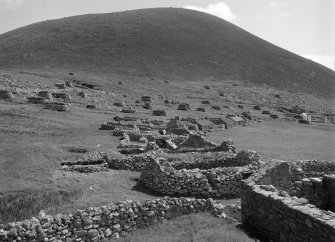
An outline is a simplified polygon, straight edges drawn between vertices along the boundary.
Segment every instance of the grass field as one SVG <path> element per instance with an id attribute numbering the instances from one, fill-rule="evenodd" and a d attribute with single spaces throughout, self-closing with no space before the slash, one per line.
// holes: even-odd
<path id="1" fill-rule="evenodd" d="M 121 242 L 155 242 L 159 241 L 164 242 L 217 242 L 250 242 L 255 240 L 250 239 L 247 235 L 232 225 L 227 223 L 224 219 L 215 218 L 208 214 L 204 213 L 188 215 L 180 217 L 154 225 L 148 229 L 135 231 L 135 232 L 119 240 Z"/>
<path id="2" fill-rule="evenodd" d="M 74 153 L 68 151 L 67 147 L 79 147 L 87 149 L 89 153 L 96 150 L 105 151 L 114 150 L 118 143 L 118 138 L 112 136 L 110 131 L 97 130 L 101 123 L 110 119 L 119 112 L 98 110 L 92 111 L 73 106 L 70 113 L 60 113 L 42 109 L 37 105 L 17 105 L 9 103 L 1 103 L 0 108 L 1 137 L 0 144 L 0 191 L 5 197 L 7 193 L 27 194 L 24 191 L 40 191 L 42 195 L 36 196 L 43 199 L 36 208 L 29 211 L 22 211 L 22 215 L 5 216 L 9 219 L 28 217 L 39 209 L 46 209 L 49 213 L 70 212 L 79 208 L 102 205 L 113 201 L 130 199 L 137 200 L 150 199 L 154 196 L 132 189 L 136 184 L 135 179 L 139 177 L 139 173 L 127 171 L 113 171 L 85 174 L 66 172 L 60 169 L 60 163 L 65 160 L 73 160 L 83 155 Z M 217 143 L 228 138 L 233 139 L 238 149 L 252 149 L 257 151 L 264 161 L 275 159 L 291 160 L 308 159 L 334 160 L 335 154 L 332 148 L 334 142 L 335 126 L 328 124 L 313 124 L 308 126 L 280 120 L 276 121 L 265 120 L 261 123 L 253 123 L 245 127 L 240 126 L 224 131 L 209 133 L 207 138 Z M 50 190 L 57 191 L 78 191 L 78 195 L 70 199 L 59 199 L 55 202 L 43 193 Z M 1 210 L 7 210 L 4 205 Z M 30 197 L 28 201 L 34 201 Z"/>

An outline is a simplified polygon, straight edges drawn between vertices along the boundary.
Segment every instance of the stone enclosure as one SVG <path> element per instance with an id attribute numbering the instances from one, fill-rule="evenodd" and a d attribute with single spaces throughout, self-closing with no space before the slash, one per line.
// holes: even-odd
<path id="1" fill-rule="evenodd" d="M 283 161 L 274 160 L 269 165 L 242 182 L 241 192 L 242 212 L 242 220 L 245 225 L 266 240 L 279 241 L 335 241 L 335 176 L 331 174 L 335 171 L 333 162 L 311 161 L 302 161 L 290 163 Z"/>
<path id="2" fill-rule="evenodd" d="M 257 168 L 252 166 L 244 167 L 221 167 L 202 170 L 198 168 L 190 170 L 183 169 L 179 170 L 175 169 L 172 164 L 163 159 L 151 159 L 145 167 L 140 176 L 140 184 L 143 184 L 147 187 L 161 194 L 172 196 L 184 196 L 207 197 L 221 198 L 222 197 L 235 197 L 239 196 L 241 180 L 249 176 Z"/>

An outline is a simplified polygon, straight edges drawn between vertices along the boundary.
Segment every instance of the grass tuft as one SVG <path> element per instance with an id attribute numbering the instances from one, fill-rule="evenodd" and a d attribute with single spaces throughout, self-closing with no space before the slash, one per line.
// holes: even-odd
<path id="1" fill-rule="evenodd" d="M 47 191 L 23 191 L 8 193 L 0 197 L 0 223 L 6 223 L 11 222 L 18 221 L 31 218 L 32 216 L 36 216 L 42 210 L 50 207 L 54 207 L 75 200 L 82 195 L 82 192 L 78 190 L 72 190 L 68 191 L 60 190 L 53 190 Z"/>

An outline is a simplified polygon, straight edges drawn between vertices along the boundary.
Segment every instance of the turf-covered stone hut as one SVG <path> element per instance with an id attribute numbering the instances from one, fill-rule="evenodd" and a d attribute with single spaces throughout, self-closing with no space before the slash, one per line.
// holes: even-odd
<path id="1" fill-rule="evenodd" d="M 199 107 L 195 110 L 201 112 L 206 112 L 205 108 L 201 107 Z"/>
<path id="2" fill-rule="evenodd" d="M 14 97 L 13 93 L 10 91 L 4 90 L 0 90 L 0 99 L 12 100 Z"/>
<path id="3" fill-rule="evenodd" d="M 52 93 L 52 96 L 55 98 L 59 98 L 64 100 L 65 101 L 69 101 L 71 100 L 71 96 L 69 94 L 63 93 Z"/>
<path id="4" fill-rule="evenodd" d="M 38 94 L 38 96 L 42 97 L 48 100 L 52 100 L 53 98 L 52 94 L 48 91 L 40 91 Z"/>
<path id="5" fill-rule="evenodd" d="M 242 118 L 238 116 L 231 116 L 230 119 L 234 122 L 234 126 L 241 125 L 245 125 L 246 123 L 246 121 Z"/>
<path id="6" fill-rule="evenodd" d="M 66 84 L 64 83 L 57 83 L 54 85 L 60 89 L 66 89 Z"/>
<path id="7" fill-rule="evenodd" d="M 143 107 L 143 108 L 148 109 L 152 109 L 152 107 L 150 103 L 148 102 L 146 102 Z"/>
<path id="8" fill-rule="evenodd" d="M 219 118 L 209 118 L 209 120 L 213 123 L 214 123 L 216 129 L 228 129 L 233 127 L 234 126 L 234 122 L 230 119 L 226 118 L 221 118 L 221 117 Z"/>
<path id="9" fill-rule="evenodd" d="M 187 135 L 191 133 L 190 132 L 188 129 L 188 126 L 187 122 L 181 121 L 176 119 L 172 119 L 167 123 L 166 128 L 166 132 L 169 134 L 183 135 Z"/>
<path id="10" fill-rule="evenodd" d="M 79 96 L 82 98 L 86 98 L 87 96 L 88 95 L 84 92 L 79 92 L 78 95 Z"/>
<path id="11" fill-rule="evenodd" d="M 152 98 L 149 96 L 142 96 L 141 99 L 142 102 L 152 102 Z"/>
<path id="12" fill-rule="evenodd" d="M 221 107 L 216 105 L 215 105 L 210 108 L 216 110 L 221 110 Z"/>
<path id="13" fill-rule="evenodd" d="M 157 109 L 159 110 L 154 110 L 152 114 L 154 116 L 166 116 L 166 111 L 165 110 L 161 110 Z"/>
<path id="14" fill-rule="evenodd" d="M 200 103 L 202 104 L 211 104 L 211 102 L 207 100 L 205 100 Z"/>
<path id="15" fill-rule="evenodd" d="M 124 113 L 135 113 L 136 111 L 130 107 L 126 108 L 122 108 L 121 112 Z"/>
<path id="16" fill-rule="evenodd" d="M 242 112 L 241 115 L 243 118 L 250 120 L 252 120 L 252 114 L 251 116 L 250 112 Z"/>
<path id="17" fill-rule="evenodd" d="M 46 99 L 43 97 L 27 97 L 27 103 L 36 104 L 44 104 L 46 103 Z"/>
<path id="18" fill-rule="evenodd" d="M 124 101 L 120 101 L 122 102 L 115 102 L 114 105 L 115 106 L 123 108 L 126 108 L 127 106 Z"/>
<path id="19" fill-rule="evenodd" d="M 261 107 L 257 105 L 252 108 L 255 110 L 261 110 Z"/>
<path id="20" fill-rule="evenodd" d="M 68 79 L 65 83 L 66 86 L 69 87 L 73 87 L 73 83 L 69 80 Z"/>
<path id="21" fill-rule="evenodd" d="M 66 112 L 64 111 L 68 111 L 69 108 L 68 105 L 62 102 L 50 102 L 46 103 L 46 108 L 52 110 Z"/>
<path id="22" fill-rule="evenodd" d="M 179 103 L 177 110 L 180 110 L 185 111 L 190 110 L 190 105 L 186 103 L 181 103 L 180 105 Z"/>
<path id="23" fill-rule="evenodd" d="M 199 130 L 204 131 L 204 132 L 212 130 L 214 127 L 214 122 L 213 124 L 210 120 L 206 119 L 202 119 L 200 120 L 195 120 L 196 125 L 197 125 Z"/>

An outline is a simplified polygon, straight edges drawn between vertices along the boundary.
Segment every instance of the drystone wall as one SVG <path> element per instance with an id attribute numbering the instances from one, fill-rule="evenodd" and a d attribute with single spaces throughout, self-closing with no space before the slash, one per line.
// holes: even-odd
<path id="1" fill-rule="evenodd" d="M 190 196 L 213 197 L 217 198 L 222 197 L 235 197 L 239 196 L 240 184 L 241 180 L 245 178 L 253 172 L 250 168 L 244 167 L 216 168 L 205 170 L 196 169 L 190 170 L 183 169 L 179 170 L 174 169 L 170 162 L 165 161 L 167 160 L 149 158 L 149 162 L 142 171 L 139 182 L 149 188 L 164 195 L 183 196 Z"/>
<path id="2" fill-rule="evenodd" d="M 323 181 L 319 178 L 312 177 L 310 178 L 303 178 L 302 180 L 298 181 L 294 181 L 290 194 L 292 196 L 302 197 L 308 199 L 309 202 L 320 208 L 324 208 L 325 206 L 325 199 L 326 194 L 324 189 L 322 185 Z"/>
<path id="3" fill-rule="evenodd" d="M 106 171 L 108 170 L 107 157 L 106 153 L 97 151 L 87 155 L 85 155 L 80 159 L 76 161 L 64 161 L 61 163 L 62 169 L 66 170 L 67 171 L 83 173 L 90 173 L 95 172 Z"/>
<path id="4" fill-rule="evenodd" d="M 305 167 L 310 165 L 303 164 L 298 168 L 302 172 L 298 175 L 304 178 L 297 180 L 296 165 L 283 161 L 274 160 L 247 179 L 241 182 L 241 196 L 242 220 L 245 226 L 257 233 L 266 241 L 270 240 L 282 242 L 287 241 L 293 242 L 298 241 L 335 241 L 335 213 L 333 212 L 335 207 L 335 176 L 329 175 L 325 175 L 321 180 L 320 178 L 304 177 L 313 172 Z M 319 164 L 319 162 L 313 162 L 313 164 Z M 301 167 L 305 169 L 305 174 Z M 305 163 L 309 164 L 309 160 Z"/>
<path id="5" fill-rule="evenodd" d="M 176 163 L 172 165 L 176 169 L 197 169 L 195 168 L 204 169 L 208 169 L 220 167 L 235 167 L 250 166 L 248 165 L 255 166 L 260 166 L 260 156 L 256 152 L 251 150 L 241 151 L 237 154 L 227 153 L 222 153 L 219 155 L 214 154 L 212 157 L 208 156 L 204 158 L 192 160 L 184 160 Z"/>
<path id="6" fill-rule="evenodd" d="M 140 171 L 144 170 L 143 169 L 146 165 L 148 161 L 148 155 L 144 154 L 143 155 L 129 156 L 125 156 L 114 154 L 108 156 L 107 161 L 109 168 L 113 169 L 122 170 Z"/>
<path id="7" fill-rule="evenodd" d="M 57 214 L 56 216 L 46 215 L 42 213 L 36 218 L 19 222 L 15 222 L 4 225 L 0 225 L 0 241 L 8 242 L 11 241 L 106 241 L 106 239 L 118 238 L 125 235 L 130 232 L 139 228 L 144 228 L 161 220 L 185 214 L 201 212 L 209 212 L 215 216 L 219 216 L 223 214 L 224 210 L 224 206 L 219 203 L 209 199 L 173 198 L 166 197 L 159 199 L 146 201 L 142 203 L 138 201 L 129 201 L 115 202 L 105 206 L 85 209 L 76 211 L 72 214 L 66 215 Z"/>
<path id="8" fill-rule="evenodd" d="M 261 185 L 257 185 L 251 186 L 243 183 L 241 195 L 242 205 L 242 216 L 244 225 L 245 225 L 259 234 L 263 237 L 268 240 L 284 242 L 292 242 L 299 241 L 303 242 L 308 241 L 325 241 L 323 242 L 335 241 L 335 232 L 334 228 L 335 220 L 335 214 L 331 212 L 322 211 L 314 205 L 308 203 L 307 199 L 299 198 L 280 196 L 277 189 L 270 191 L 263 189 Z"/>
<path id="9" fill-rule="evenodd" d="M 225 153 L 226 152 L 218 153 L 204 156 L 202 153 L 198 154 L 196 153 L 191 156 L 193 157 L 187 157 L 180 161 L 176 161 L 170 162 L 172 167 L 178 170 L 185 169 L 209 169 L 221 167 L 238 167 L 249 166 L 256 167 L 260 165 L 260 156 L 254 151 L 249 150 L 247 151 L 242 151 L 237 154 Z M 115 169 L 123 170 L 142 171 L 148 162 L 150 155 L 144 154 L 133 156 L 123 156 L 116 154 L 112 154 L 114 155 L 109 155 L 106 159 L 108 164 L 110 168 Z"/>
<path id="10" fill-rule="evenodd" d="M 298 161 L 293 163 L 292 169 L 292 173 L 295 177 L 294 176 L 295 180 L 300 180 L 305 177 L 322 177 L 323 175 L 330 174 L 335 174 L 335 162 L 328 161 L 312 160 L 301 160 L 303 161 Z"/>

